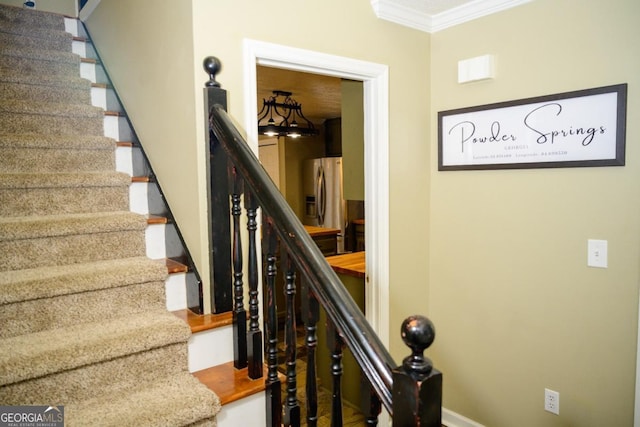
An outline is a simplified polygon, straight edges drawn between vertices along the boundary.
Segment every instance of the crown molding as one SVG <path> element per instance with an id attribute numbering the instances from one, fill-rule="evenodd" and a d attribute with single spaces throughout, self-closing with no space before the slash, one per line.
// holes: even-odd
<path id="1" fill-rule="evenodd" d="M 371 0 L 372 7 L 377 17 L 386 20 L 415 29 L 430 33 L 434 33 L 438 31 L 511 8 L 530 2 L 531 0 L 475 0 L 457 7 L 435 14 L 430 14 L 418 9 L 408 7 L 398 4 L 393 0 Z"/>

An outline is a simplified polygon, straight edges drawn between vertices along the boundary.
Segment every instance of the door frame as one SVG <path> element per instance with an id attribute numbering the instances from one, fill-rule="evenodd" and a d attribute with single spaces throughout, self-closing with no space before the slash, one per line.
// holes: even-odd
<path id="1" fill-rule="evenodd" d="M 245 128 L 249 142 L 256 155 L 258 151 L 257 112 L 257 75 L 256 66 L 260 65 L 362 81 L 364 92 L 365 213 L 366 223 L 365 231 L 366 251 L 365 296 L 365 316 L 385 346 L 389 346 L 389 132 L 388 120 L 389 114 L 389 77 L 388 66 L 360 60 L 255 40 L 245 39 L 243 43 L 243 61 Z"/>

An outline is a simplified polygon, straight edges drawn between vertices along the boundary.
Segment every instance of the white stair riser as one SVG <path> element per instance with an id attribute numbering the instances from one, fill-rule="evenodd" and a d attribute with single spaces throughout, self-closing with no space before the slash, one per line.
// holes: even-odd
<path id="1" fill-rule="evenodd" d="M 265 393 L 258 393 L 234 402 L 224 405 L 221 411 L 216 417 L 217 427 L 227 427 L 248 426 L 257 427 L 266 426 L 266 400 Z"/>
<path id="2" fill-rule="evenodd" d="M 85 42 L 73 40 L 72 43 L 72 53 L 74 53 L 78 55 L 82 58 L 86 58 L 88 57 L 87 52 L 87 47 Z"/>
<path id="3" fill-rule="evenodd" d="M 106 111 L 111 111 L 124 112 L 124 111 L 117 99 L 115 93 L 112 89 L 108 88 L 96 87 L 91 88 L 91 95 L 92 105 L 103 109 Z"/>
<path id="4" fill-rule="evenodd" d="M 118 146 L 115 151 L 116 171 L 128 174 L 129 176 L 133 176 L 133 169 L 132 148 L 129 146 Z"/>
<path id="5" fill-rule="evenodd" d="M 168 276 L 165 282 L 166 304 L 167 311 L 173 311 L 182 310 L 187 308 L 186 285 L 186 273 L 175 273 Z"/>
<path id="6" fill-rule="evenodd" d="M 145 231 L 146 249 L 146 254 L 148 258 L 155 259 L 157 260 L 166 258 L 165 237 L 165 224 L 152 224 L 147 226 Z"/>
<path id="7" fill-rule="evenodd" d="M 148 215 L 149 214 L 147 194 L 148 184 L 140 182 L 135 182 L 130 185 L 129 195 L 130 201 L 130 209 L 132 212 L 144 215 Z"/>
<path id="8" fill-rule="evenodd" d="M 201 332 L 195 333 L 189 338 L 189 360 L 188 365 L 190 373 L 225 363 L 233 360 L 233 346 L 230 344 L 233 343 L 232 326 L 227 326 L 221 327 Z M 252 424 L 242 424 L 246 426 Z"/>
<path id="9" fill-rule="evenodd" d="M 80 67 L 80 76 L 92 82 L 93 83 L 97 83 L 96 69 L 95 64 L 81 62 Z"/>
<path id="10" fill-rule="evenodd" d="M 77 19 L 65 18 L 64 17 L 65 31 L 68 32 L 74 36 L 79 36 L 79 27 L 80 29 L 79 23 Z"/>
<path id="11" fill-rule="evenodd" d="M 104 116 L 104 126 L 105 136 L 115 139 L 117 141 L 132 141 L 133 137 L 133 133 L 125 117 L 119 116 Z"/>

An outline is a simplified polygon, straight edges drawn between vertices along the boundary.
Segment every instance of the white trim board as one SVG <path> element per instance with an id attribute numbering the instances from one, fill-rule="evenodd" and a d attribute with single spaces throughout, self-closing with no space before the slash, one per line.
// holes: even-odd
<path id="1" fill-rule="evenodd" d="M 636 368 L 635 391 L 634 419 L 634 427 L 640 427 L 640 300 L 639 300 L 638 323 L 638 334 L 636 354 Z"/>
<path id="2" fill-rule="evenodd" d="M 475 0 L 436 14 L 431 14 L 416 8 L 404 6 L 393 0 L 371 0 L 371 4 L 375 14 L 378 18 L 386 20 L 415 29 L 429 33 L 433 33 L 460 24 L 532 1 L 533 0 Z"/>
<path id="3" fill-rule="evenodd" d="M 257 112 L 257 94 L 256 65 L 262 65 L 362 81 L 364 90 L 365 180 L 365 217 L 369 225 L 365 230 L 365 239 L 367 243 L 366 260 L 365 301 L 367 319 L 385 346 L 389 346 L 389 208 L 389 137 L 388 125 L 389 97 L 388 66 L 364 61 L 249 39 L 245 39 L 243 44 L 244 66 L 244 98 L 245 112 L 244 125 L 249 143 L 254 152 L 258 153 Z"/>
<path id="4" fill-rule="evenodd" d="M 88 0 L 84 7 L 79 11 L 78 15 L 80 20 L 84 22 L 92 13 L 98 5 L 99 4 L 101 0 Z"/>
<path id="5" fill-rule="evenodd" d="M 485 426 L 476 422 L 457 413 L 442 407 L 442 423 L 449 427 L 485 427 Z"/>

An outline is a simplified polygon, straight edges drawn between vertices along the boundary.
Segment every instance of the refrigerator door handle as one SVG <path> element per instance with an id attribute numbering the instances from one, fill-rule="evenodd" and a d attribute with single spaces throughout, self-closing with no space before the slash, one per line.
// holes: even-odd
<path id="1" fill-rule="evenodd" d="M 326 206 L 326 181 L 323 167 L 320 165 L 318 168 L 316 184 L 317 185 L 316 190 L 317 195 L 316 195 L 318 211 L 318 226 L 323 226 L 324 225 Z"/>

